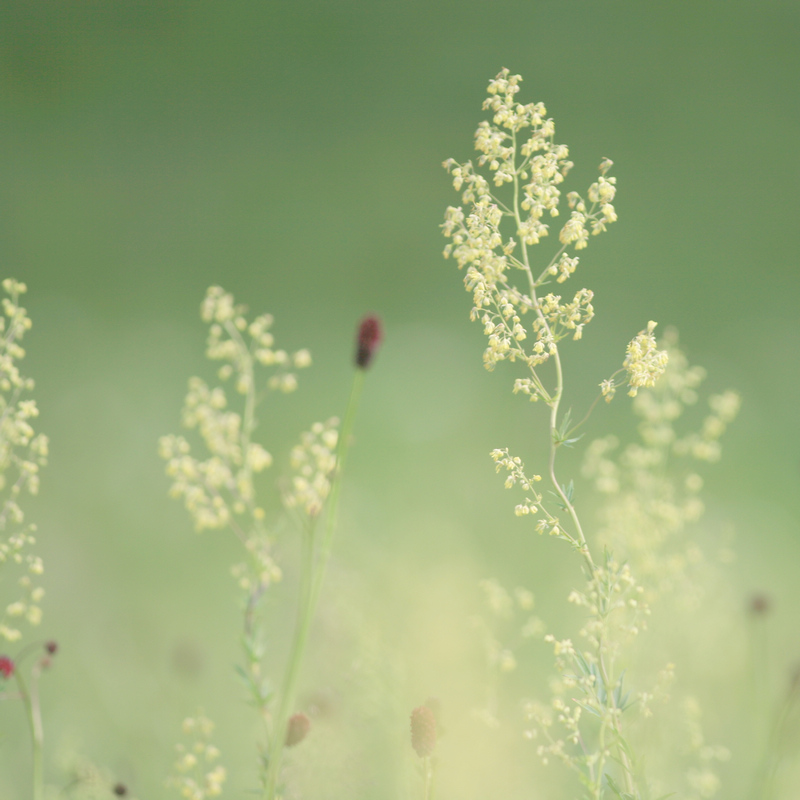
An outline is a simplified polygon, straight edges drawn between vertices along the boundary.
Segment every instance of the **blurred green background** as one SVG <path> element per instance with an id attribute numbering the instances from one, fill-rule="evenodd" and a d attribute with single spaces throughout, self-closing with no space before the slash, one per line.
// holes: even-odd
<path id="1" fill-rule="evenodd" d="M 0 96 L 2 103 L 0 251 L 3 274 L 25 280 L 34 327 L 27 339 L 26 372 L 36 378 L 41 430 L 51 437 L 52 458 L 28 517 L 39 524 L 47 590 L 43 633 L 63 646 L 44 689 L 50 764 L 63 740 L 107 766 L 142 798 L 161 797 L 181 719 L 201 704 L 216 721 L 234 797 L 253 785 L 252 721 L 233 673 L 240 615 L 228 566 L 238 558 L 235 542 L 214 532 L 195 537 L 187 514 L 172 500 L 156 451 L 157 436 L 178 430 L 179 410 L 189 375 L 209 375 L 198 308 L 208 284 L 221 284 L 255 313 L 273 312 L 280 346 L 311 349 L 315 362 L 296 393 L 263 411 L 263 442 L 277 456 L 272 481 L 298 431 L 343 410 L 351 377 L 352 334 L 358 317 L 371 310 L 385 319 L 386 341 L 366 386 L 319 633 L 331 646 L 314 651 L 305 686 L 339 696 L 349 675 L 373 653 L 372 675 L 385 677 L 401 717 L 433 693 L 464 709 L 478 681 L 481 656 L 465 621 L 479 607 L 475 582 L 486 575 L 533 589 L 544 618 L 558 620 L 566 589 L 580 578 L 566 553 L 515 518 L 487 454 L 490 448 L 515 444 L 532 468 L 542 456 L 544 417 L 510 391 L 511 370 L 483 371 L 481 330 L 467 321 L 470 302 L 438 229 L 446 205 L 459 203 L 440 162 L 469 159 L 487 81 L 504 66 L 524 75 L 522 102 L 543 100 L 577 166 L 566 188 L 585 190 L 602 156 L 614 159 L 620 221 L 590 246 L 572 286 L 594 289 L 597 318 L 566 356 L 568 404 L 585 409 L 600 380 L 618 368 L 626 342 L 651 319 L 677 327 L 690 360 L 708 367 L 710 389 L 739 388 L 744 410 L 724 441 L 723 461 L 706 472 L 710 527 L 734 531 L 738 561 L 729 570 L 732 604 L 713 657 L 687 654 L 706 689 L 735 686 L 744 668 L 733 662 L 724 680 L 714 670 L 743 649 L 746 599 L 755 590 L 769 593 L 774 611 L 765 625 L 775 694 L 799 654 L 800 477 L 798 289 L 800 4 L 793 2 L 502 0 L 227 2 L 6 0 L 0 5 Z M 5 703 L 0 758 L 0 797 L 27 798 L 27 751 L 20 708 Z M 730 743 L 731 720 L 743 717 L 735 694 L 706 708 L 709 739 L 747 748 L 747 735 Z M 279 543 L 288 579 L 276 597 L 275 662 L 281 664 L 295 544 L 289 535 Z M 589 435 L 634 432 L 625 396 L 594 416 Z M 404 797 L 378 770 L 369 789 L 352 788 L 352 797 Z M 728 764 L 726 797 L 745 797 L 741 761 Z M 525 779 L 511 776 L 507 796 L 537 797 Z M 491 789 L 475 780 L 458 797 L 491 796 Z M 330 785 L 313 797 L 338 796 Z"/>

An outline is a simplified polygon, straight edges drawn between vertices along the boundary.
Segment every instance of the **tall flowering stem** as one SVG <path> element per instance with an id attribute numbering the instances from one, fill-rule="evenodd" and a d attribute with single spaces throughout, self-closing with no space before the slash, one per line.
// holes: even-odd
<path id="1" fill-rule="evenodd" d="M 374 317 L 366 317 L 359 325 L 355 361 L 356 369 L 341 432 L 338 438 L 332 469 L 322 531 L 318 532 L 318 523 L 323 511 L 322 503 L 315 498 L 305 504 L 306 519 L 301 594 L 296 625 L 273 731 L 263 793 L 264 800 L 274 800 L 277 794 L 283 750 L 287 745 L 288 726 L 294 707 L 297 685 L 311 626 L 330 557 L 337 516 L 342 479 L 351 443 L 355 419 L 363 388 L 366 369 L 370 366 L 381 339 L 381 323 Z M 287 499 L 290 506 L 299 505 L 298 497 L 290 495 Z"/>
<path id="2" fill-rule="evenodd" d="M 254 477 L 272 465 L 272 455 L 256 440 L 258 405 L 270 391 L 288 393 L 297 389 L 296 371 L 311 365 L 310 353 L 304 349 L 291 354 L 275 346 L 272 317 L 266 313 L 248 322 L 245 309 L 220 287 L 209 288 L 200 315 L 210 325 L 206 356 L 221 363 L 217 375 L 221 385 L 211 386 L 198 377 L 190 379 L 182 416 L 184 427 L 198 432 L 206 457 L 196 457 L 186 436 L 162 436 L 158 446 L 172 481 L 171 494 L 183 500 L 198 529 L 230 529 L 243 545 L 246 561 L 233 567 L 233 574 L 244 594 L 244 620 L 242 642 L 245 664 L 238 669 L 264 725 L 265 741 L 261 768 L 262 796 L 271 800 L 277 796 L 284 747 L 300 742 L 297 735 L 298 714 L 293 713 L 298 681 L 309 634 L 331 550 L 342 476 L 366 369 L 374 355 L 382 335 L 377 318 L 367 317 L 359 328 L 354 383 L 340 436 L 338 418 L 315 423 L 291 452 L 292 477 L 284 487 L 283 505 L 298 519 L 302 541 L 301 584 L 294 635 L 276 704 L 276 693 L 263 673 L 264 647 L 261 640 L 258 612 L 261 601 L 271 585 L 282 579 L 282 571 L 272 556 L 273 536 L 266 520 L 266 510 L 259 504 Z M 219 764 L 203 778 L 217 794 L 226 774 Z M 270 371 L 265 381 L 262 369 Z M 225 386 L 233 387 L 233 398 Z M 294 730 L 288 728 L 294 718 Z"/>
<path id="3" fill-rule="evenodd" d="M 0 642 L 14 643 L 22 639 L 28 626 L 38 626 L 42 618 L 41 601 L 44 595 L 40 580 L 43 570 L 43 561 L 34 551 L 36 526 L 26 522 L 22 502 L 25 494 L 36 495 L 39 488 L 39 469 L 47 463 L 49 443 L 47 437 L 34 431 L 33 422 L 39 413 L 35 400 L 28 397 L 34 386 L 33 380 L 22 375 L 19 364 L 26 354 L 21 343 L 32 323 L 19 299 L 28 290 L 24 283 L 6 278 L 2 283 L 4 294 L 0 319 L 0 587 L 3 597 L 0 607 Z M 42 720 L 37 687 L 40 664 L 34 666 L 29 687 L 20 670 L 20 660 L 32 650 L 40 647 L 40 642 L 23 648 L 13 661 L 7 657 L 0 658 L 0 671 L 7 679 L 14 675 L 29 723 L 31 738 L 33 799 L 42 800 L 44 789 Z"/>
<path id="4" fill-rule="evenodd" d="M 525 502 L 516 506 L 516 514 L 537 516 L 537 530 L 566 541 L 583 559 L 588 589 L 574 601 L 586 606 L 590 617 L 584 631 L 591 648 L 582 653 L 568 640 L 552 641 L 561 673 L 575 669 L 584 698 L 574 707 L 557 708 L 575 753 L 569 753 L 560 739 L 540 748 L 540 755 L 556 754 L 578 772 L 595 800 L 614 782 L 607 768 L 611 754 L 621 766 L 621 781 L 630 797 L 636 790 L 635 764 L 622 728 L 622 675 L 615 670 L 610 618 L 636 585 L 627 571 L 608 554 L 601 560 L 591 549 L 573 500 L 573 487 L 560 481 L 555 467 L 559 448 L 575 443 L 569 412 L 561 414 L 565 385 L 560 344 L 567 336 L 577 341 L 593 317 L 592 292 L 584 287 L 570 301 L 544 289 L 547 284 L 567 282 L 580 263 L 577 253 L 618 218 L 613 205 L 617 181 L 608 174 L 613 162 L 603 158 L 598 179 L 590 186 L 585 198 L 573 191 L 565 195 L 570 214 L 558 233 L 559 247 L 541 269 L 534 270 L 528 249 L 550 234 L 550 225 L 543 220 L 560 216 L 561 186 L 572 166 L 566 145 L 554 143 L 555 128 L 542 103 L 521 104 L 515 99 L 521 78 L 505 69 L 490 83 L 484 107 L 492 113 L 492 120 L 481 122 L 475 134 L 478 165 L 447 160 L 444 164 L 467 207 L 448 207 L 442 231 L 451 241 L 444 250 L 465 270 L 465 286 L 473 295 L 472 319 L 480 321 L 489 340 L 482 360 L 490 372 L 500 361 L 521 362 L 526 368 L 524 376 L 516 379 L 513 390 L 548 405 L 550 446 L 546 469 L 556 502 L 546 501 L 536 487 L 542 476 L 525 474 L 523 461 L 502 448 L 491 452 L 498 470 L 507 471 L 506 487 L 518 485 L 526 492 Z M 633 395 L 640 386 L 651 386 L 666 367 L 666 352 L 656 349 L 652 322 L 629 346 L 624 368 L 601 385 L 601 395 L 609 400 L 626 375 Z M 585 709 L 598 719 L 593 743 L 588 743 L 579 719 Z M 512 278 L 515 270 L 524 273 L 523 289 Z M 567 520 L 562 524 L 556 506 L 566 512 Z M 545 363 L 553 363 L 548 375 Z"/>

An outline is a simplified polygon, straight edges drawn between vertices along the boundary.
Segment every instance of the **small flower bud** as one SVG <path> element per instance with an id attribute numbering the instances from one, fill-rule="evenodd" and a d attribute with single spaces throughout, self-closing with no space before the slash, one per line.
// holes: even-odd
<path id="1" fill-rule="evenodd" d="M 749 612 L 755 616 L 764 616 L 768 614 L 770 610 L 771 604 L 770 598 L 767 594 L 759 592 L 752 596 L 749 601 Z"/>
<path id="2" fill-rule="evenodd" d="M 124 797 L 128 795 L 128 790 L 126 784 L 119 782 L 114 785 L 113 790 L 114 795 L 120 797 Z"/>
<path id="3" fill-rule="evenodd" d="M 12 659 L 6 656 L 0 656 L 0 672 L 4 678 L 9 679 L 13 674 L 15 670 L 15 665 Z"/>
<path id="4" fill-rule="evenodd" d="M 45 649 L 48 654 L 53 655 L 57 654 L 58 648 L 58 643 L 53 640 L 49 640 L 45 645 Z"/>
<path id="5" fill-rule="evenodd" d="M 378 317 L 370 315 L 363 318 L 359 325 L 357 336 L 357 346 L 355 358 L 356 366 L 362 369 L 368 368 L 376 352 L 381 340 L 382 334 L 380 321 Z"/>
<path id="6" fill-rule="evenodd" d="M 431 756 L 436 744 L 436 719 L 433 711 L 426 706 L 421 706 L 414 709 L 411 714 L 411 745 L 420 758 Z"/>
<path id="7" fill-rule="evenodd" d="M 292 747 L 300 743 L 306 737 L 310 730 L 311 723 L 309 717 L 305 714 L 300 712 L 291 716 L 288 722 L 285 744 L 286 747 Z"/>

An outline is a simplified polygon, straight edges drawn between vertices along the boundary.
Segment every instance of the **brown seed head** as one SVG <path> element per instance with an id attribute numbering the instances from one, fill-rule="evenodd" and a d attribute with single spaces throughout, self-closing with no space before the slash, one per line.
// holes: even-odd
<path id="1" fill-rule="evenodd" d="M 424 758 L 432 754 L 436 744 L 436 720 L 433 712 L 428 706 L 421 706 L 414 709 L 411 714 L 411 745 L 420 758 Z"/>
<path id="2" fill-rule="evenodd" d="M 300 743 L 306 737 L 310 730 L 311 724 L 309 717 L 305 714 L 300 712 L 291 716 L 288 722 L 285 744 L 286 747 L 292 747 Z"/>
<path id="3" fill-rule="evenodd" d="M 749 609 L 752 614 L 756 616 L 764 616 L 769 613 L 771 606 L 770 596 L 762 592 L 758 592 L 751 596 L 749 603 Z"/>

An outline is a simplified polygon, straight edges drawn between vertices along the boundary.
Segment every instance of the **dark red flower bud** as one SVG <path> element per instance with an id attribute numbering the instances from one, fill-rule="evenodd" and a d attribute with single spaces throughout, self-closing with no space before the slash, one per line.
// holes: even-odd
<path id="1" fill-rule="evenodd" d="M 290 717 L 288 723 L 285 744 L 286 747 L 292 747 L 300 743 L 306 737 L 310 730 L 311 724 L 309 717 L 302 712 L 298 712 Z"/>
<path id="2" fill-rule="evenodd" d="M 357 367 L 364 369 L 368 368 L 379 346 L 382 336 L 381 324 L 379 318 L 372 315 L 363 318 L 359 325 L 357 336 L 357 346 L 355 358 L 355 362 Z"/>
<path id="3" fill-rule="evenodd" d="M 421 706 L 414 709 L 411 714 L 411 745 L 420 758 L 424 758 L 432 754 L 436 744 L 436 720 L 433 711 L 426 706 Z"/>
<path id="4" fill-rule="evenodd" d="M 53 655 L 58 651 L 58 644 L 55 640 L 51 640 L 45 643 L 45 649 L 48 654 Z"/>
<path id="5" fill-rule="evenodd" d="M 7 679 L 13 675 L 15 670 L 15 666 L 13 660 L 8 657 L 4 656 L 0 656 L 0 673 L 2 673 L 3 677 Z"/>
<path id="6" fill-rule="evenodd" d="M 127 796 L 128 792 L 127 786 L 120 782 L 119 782 L 114 785 L 113 790 L 114 794 L 119 797 L 123 797 Z"/>

